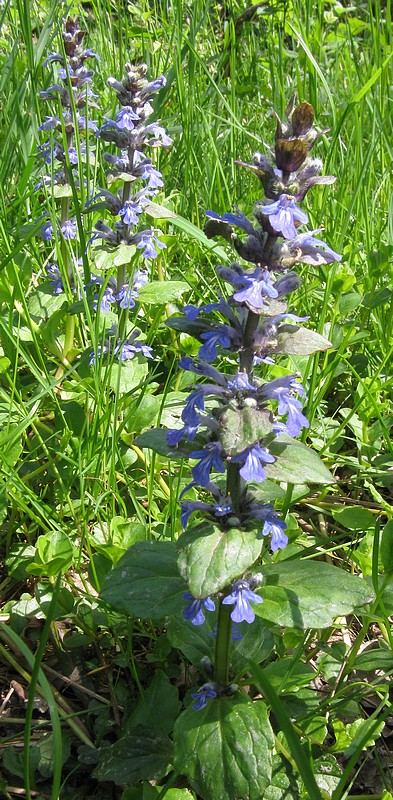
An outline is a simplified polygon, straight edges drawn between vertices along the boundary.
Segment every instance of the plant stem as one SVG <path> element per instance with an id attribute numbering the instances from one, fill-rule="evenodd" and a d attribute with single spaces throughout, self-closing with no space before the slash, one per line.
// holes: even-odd
<path id="1" fill-rule="evenodd" d="M 229 665 L 229 658 L 231 643 L 232 627 L 232 623 L 230 615 L 232 610 L 230 606 L 226 604 L 225 606 L 221 599 L 218 613 L 217 630 L 215 653 L 215 680 L 223 686 L 228 685 Z"/>
<path id="2" fill-rule="evenodd" d="M 243 338 L 243 348 L 240 354 L 240 371 L 244 370 L 249 374 L 252 369 L 254 354 L 254 349 L 253 347 L 255 334 L 260 320 L 259 315 L 249 310 Z"/>

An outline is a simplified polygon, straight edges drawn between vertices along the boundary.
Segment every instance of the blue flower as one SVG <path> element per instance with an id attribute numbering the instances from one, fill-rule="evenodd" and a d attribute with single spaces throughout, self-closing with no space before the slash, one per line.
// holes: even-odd
<path id="1" fill-rule="evenodd" d="M 214 684 L 210 683 L 206 683 L 196 692 L 191 695 L 197 702 L 192 706 L 196 711 L 200 710 L 206 706 L 208 699 L 213 699 L 218 695 L 214 688 Z"/>
<path id="2" fill-rule="evenodd" d="M 143 170 L 141 176 L 143 180 L 148 180 L 147 186 L 151 189 L 156 189 L 164 186 L 161 172 L 155 169 L 153 165 L 149 162 L 143 165 Z"/>
<path id="3" fill-rule="evenodd" d="M 143 231 L 136 235 L 135 239 L 138 243 L 136 245 L 138 249 L 145 249 L 141 256 L 144 258 L 156 258 L 158 255 L 156 248 L 161 249 L 165 248 L 167 246 L 162 242 L 150 231 Z"/>
<path id="4" fill-rule="evenodd" d="M 52 223 L 49 221 L 42 226 L 41 231 L 42 236 L 45 241 L 49 241 L 53 239 L 54 235 L 54 231 Z"/>
<path id="5" fill-rule="evenodd" d="M 254 392 L 258 389 L 250 383 L 248 375 L 246 371 L 236 373 L 233 379 L 228 379 L 228 389 L 235 393 L 245 391 L 250 392 Z"/>
<path id="6" fill-rule="evenodd" d="M 240 470 L 240 474 L 245 481 L 255 481 L 259 483 L 266 479 L 266 473 L 262 466 L 265 463 L 272 463 L 276 460 L 268 451 L 267 449 L 263 448 L 258 444 L 255 444 L 242 452 L 242 453 L 232 456 L 231 461 L 234 463 L 242 463 L 244 460 L 244 465 Z"/>
<path id="7" fill-rule="evenodd" d="M 200 501 L 183 501 L 181 504 L 181 513 L 180 517 L 183 530 L 185 530 L 187 526 L 189 518 L 194 511 L 205 511 L 208 513 L 217 517 L 221 517 L 225 516 L 231 512 L 232 507 L 230 498 L 226 497 L 220 497 L 222 498 L 213 504 Z"/>
<path id="8" fill-rule="evenodd" d="M 130 131 L 134 129 L 134 121 L 139 122 L 139 117 L 133 110 L 130 106 L 125 106 L 116 114 L 116 122 L 119 128 L 125 129 Z"/>
<path id="9" fill-rule="evenodd" d="M 278 293 L 272 284 L 270 276 L 268 271 L 257 269 L 253 275 L 244 274 L 244 276 L 238 278 L 237 283 L 245 284 L 245 286 L 234 293 L 233 298 L 238 302 L 244 302 L 250 309 L 256 313 L 260 313 L 266 306 L 265 302 L 266 296 L 273 298 L 278 298 Z"/>
<path id="10" fill-rule="evenodd" d="M 52 263 L 46 267 L 47 274 L 53 288 L 53 294 L 57 295 L 64 292 L 64 287 L 61 274 L 59 268 L 56 264 Z"/>
<path id="11" fill-rule="evenodd" d="M 213 600 L 209 596 L 205 598 L 199 599 L 194 598 L 190 591 L 183 594 L 183 600 L 189 600 L 189 603 L 183 611 L 183 618 L 195 625 L 200 625 L 204 623 L 205 619 L 203 608 L 211 612 L 215 610 L 215 605 Z"/>
<path id="12" fill-rule="evenodd" d="M 307 232 L 297 235 L 288 245 L 291 254 L 296 255 L 296 261 L 313 265 L 328 264 L 337 261 L 341 261 L 342 256 L 329 247 L 326 242 L 314 237 L 313 234 L 318 232 L 320 229 L 311 232 Z"/>
<path id="13" fill-rule="evenodd" d="M 234 225 L 242 229 L 250 235 L 254 235 L 255 237 L 256 232 L 252 224 L 248 219 L 245 214 L 240 212 L 237 214 L 229 213 L 225 213 L 221 216 L 215 212 L 209 210 L 205 212 L 207 217 L 216 221 Z"/>
<path id="14" fill-rule="evenodd" d="M 299 436 L 303 427 L 309 428 L 309 421 L 302 412 L 302 406 L 301 402 L 288 393 L 283 392 L 279 397 L 278 414 L 281 415 L 288 413 L 287 420 L 285 424 L 285 430 L 288 435 L 294 437 Z"/>
<path id="15" fill-rule="evenodd" d="M 222 445 L 218 442 L 212 442 L 205 445 L 203 449 L 197 451 L 193 451 L 190 455 L 190 459 L 200 459 L 197 465 L 192 468 L 192 475 L 196 483 L 203 487 L 207 487 L 210 482 L 210 470 L 213 469 L 217 472 L 221 473 L 225 472 L 225 465 L 221 457 Z"/>
<path id="16" fill-rule="evenodd" d="M 246 580 L 242 579 L 237 581 L 236 581 L 232 588 L 232 592 L 223 599 L 222 604 L 229 605 L 235 604 L 235 607 L 231 613 L 231 618 L 234 622 L 238 623 L 245 621 L 249 623 L 253 622 L 255 618 L 255 614 L 249 603 L 261 603 L 263 602 L 262 598 L 251 590 L 249 584 Z"/>
<path id="17" fill-rule="evenodd" d="M 262 214 L 269 217 L 270 224 L 275 231 L 286 239 L 291 239 L 296 236 L 296 228 L 295 221 L 299 224 L 303 224 L 308 222 L 308 215 L 297 206 L 295 198 L 291 195 L 281 194 L 278 200 L 270 204 L 259 207 Z"/>
<path id="18" fill-rule="evenodd" d="M 121 217 L 124 224 L 128 226 L 138 224 L 138 216 L 143 212 L 143 208 L 132 200 L 127 200 L 122 208 L 118 212 Z"/>
<path id="19" fill-rule="evenodd" d="M 172 430 L 167 432 L 167 439 L 168 443 L 171 447 L 176 446 L 180 442 L 182 438 L 187 437 L 188 441 L 192 441 L 194 439 L 199 427 L 201 419 L 199 415 L 195 412 L 192 418 L 190 414 L 189 420 L 186 424 L 182 429 L 178 429 Z"/>
<path id="20" fill-rule="evenodd" d="M 267 515 L 262 532 L 263 536 L 271 535 L 271 549 L 274 553 L 279 549 L 285 548 L 288 542 L 288 537 L 284 532 L 288 525 L 277 515 L 275 511 L 270 511 Z"/>
<path id="21" fill-rule="evenodd" d="M 189 356 L 183 356 L 178 363 L 183 370 L 194 372 L 195 374 L 210 378 L 220 385 L 226 387 L 227 383 L 226 377 L 216 369 L 205 362 L 194 359 Z"/>
<path id="22" fill-rule="evenodd" d="M 201 312 L 209 313 L 214 310 L 219 310 L 221 305 L 220 301 L 215 303 L 210 303 L 203 306 L 198 307 L 191 304 L 184 306 L 183 310 L 188 320 L 195 321 Z"/>
<path id="23" fill-rule="evenodd" d="M 77 229 L 76 222 L 72 220 L 66 220 L 61 226 L 61 231 L 65 240 L 71 240 L 76 238 L 77 234 Z"/>
<path id="24" fill-rule="evenodd" d="M 199 358 L 205 359 L 208 363 L 214 361 L 217 357 L 217 347 L 220 346 L 227 349 L 231 348 L 231 339 L 236 341 L 238 338 L 236 332 L 230 326 L 222 325 L 221 326 L 201 334 L 201 339 L 206 343 L 199 349 L 198 354 Z"/>

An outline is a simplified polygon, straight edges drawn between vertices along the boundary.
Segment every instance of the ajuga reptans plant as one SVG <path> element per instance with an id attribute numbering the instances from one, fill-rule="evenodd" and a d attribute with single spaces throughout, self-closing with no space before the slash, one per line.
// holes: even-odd
<path id="1" fill-rule="evenodd" d="M 56 83 L 40 93 L 43 99 L 61 106 L 61 114 L 46 117 L 40 129 L 52 132 L 52 138 L 39 147 L 39 155 L 51 168 L 51 172 L 43 177 L 36 188 L 51 187 L 59 206 L 58 211 L 42 224 L 41 233 L 46 242 L 56 239 L 57 261 L 48 265 L 47 270 L 54 294 L 62 294 L 67 287 L 73 294 L 88 291 L 94 307 L 105 313 L 111 309 L 117 312 L 118 322 L 107 331 L 102 342 L 90 355 L 90 363 L 107 354 L 123 361 L 134 357 L 137 352 L 150 358 L 152 349 L 138 339 L 138 329 L 127 332 L 129 311 L 134 308 L 141 288 L 148 280 L 147 265 L 165 245 L 157 236 L 157 231 L 144 221 L 144 209 L 153 196 L 163 187 L 162 177 L 147 154 L 148 149 L 171 145 L 171 139 L 156 121 L 151 121 L 153 108 L 150 102 L 166 83 L 163 75 L 152 81 L 147 80 L 147 65 L 126 64 L 126 74 L 121 82 L 111 77 L 107 82 L 115 92 L 121 106 L 114 120 L 107 119 L 100 127 L 88 116 L 90 107 L 100 112 L 99 100 L 92 88 L 93 70 L 86 67 L 89 59 L 100 59 L 97 54 L 82 45 L 87 32 L 80 29 L 78 17 L 64 19 L 63 53 L 51 53 L 43 64 L 60 63 Z M 104 153 L 102 158 L 109 165 L 108 182 L 115 185 L 116 193 L 102 187 L 83 205 L 83 198 L 91 193 L 90 167 L 94 162 L 95 154 L 88 141 L 91 133 L 104 142 L 113 144 L 120 150 L 120 154 Z M 93 212 L 105 210 L 118 219 L 111 227 L 103 219 L 96 222 L 94 232 L 84 231 L 82 213 Z M 94 257 L 102 271 L 92 275 L 85 243 L 80 243 L 81 252 L 69 245 L 78 235 L 78 221 Z M 74 333 L 74 317 L 68 316 L 64 355 L 71 349 Z M 78 208 L 71 207 L 76 195 Z M 80 265 L 83 260 L 84 274 L 80 275 Z"/>
<path id="2" fill-rule="evenodd" d="M 294 547 L 287 558 L 290 529 L 286 515 L 292 494 L 281 485 L 331 483 L 331 475 L 316 453 L 297 439 L 308 428 L 307 391 L 298 374 L 288 368 L 288 356 L 308 356 L 332 346 L 323 336 L 302 324 L 308 319 L 296 315 L 288 308 L 287 299 L 301 283 L 293 267 L 297 263 L 314 267 L 339 262 L 341 257 L 314 231 L 305 230 L 309 217 L 299 205 L 312 186 L 332 183 L 334 178 L 322 175 L 322 162 L 309 155 L 319 135 L 314 126 L 314 113 L 310 104 L 290 102 L 284 123 L 278 119 L 274 151 L 268 156 L 256 153 L 251 164 L 245 164 L 261 181 L 265 196 L 254 208 L 255 222 L 242 213 L 207 211 L 207 237 L 221 236 L 235 248 L 239 260 L 216 268 L 226 290 L 207 304 L 185 306 L 183 315 L 172 316 L 167 323 L 173 330 L 193 336 L 200 344 L 197 357 L 183 356 L 179 364 L 191 386 L 179 410 L 179 425 L 171 430 L 151 429 L 135 439 L 137 446 L 151 448 L 165 458 L 190 461 L 191 479 L 180 495 L 180 515 L 183 532 L 177 542 L 157 540 L 133 545 L 106 579 L 101 597 L 131 615 L 164 621 L 167 639 L 199 670 L 174 727 L 174 766 L 177 773 L 187 776 L 193 789 L 205 800 L 221 798 L 260 800 L 272 777 L 274 739 L 266 703 L 251 676 L 263 673 L 258 665 L 269 658 L 275 646 L 265 649 L 265 636 L 273 637 L 268 626 L 298 628 L 330 626 L 341 608 L 347 612 L 370 598 L 370 591 L 354 577 L 333 566 L 302 557 L 302 548 Z M 309 580 L 318 585 L 319 596 L 309 605 L 302 599 Z M 285 513 L 274 499 L 286 497 Z"/>

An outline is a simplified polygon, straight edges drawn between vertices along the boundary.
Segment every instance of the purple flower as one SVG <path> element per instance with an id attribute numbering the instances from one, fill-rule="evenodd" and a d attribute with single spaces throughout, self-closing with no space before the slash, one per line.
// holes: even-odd
<path id="1" fill-rule="evenodd" d="M 124 224 L 128 226 L 131 225 L 138 225 L 138 217 L 143 211 L 142 207 L 131 200 L 127 200 L 122 208 L 118 212 L 121 217 Z"/>
<path id="2" fill-rule="evenodd" d="M 210 683 L 206 683 L 196 692 L 191 695 L 197 702 L 192 706 L 196 711 L 200 710 L 206 706 L 208 699 L 212 699 L 216 697 L 217 693 L 214 688 L 214 684 Z"/>
<path id="3" fill-rule="evenodd" d="M 253 275 L 246 275 L 239 277 L 238 282 L 246 285 L 234 293 L 233 298 L 238 302 L 245 302 L 249 308 L 256 313 L 260 313 L 266 306 L 265 301 L 266 296 L 273 298 L 278 298 L 278 291 L 273 287 L 268 270 L 262 271 L 258 268 Z"/>
<path id="4" fill-rule="evenodd" d="M 316 231 L 303 233 L 296 236 L 289 244 L 289 249 L 291 254 L 296 255 L 296 261 L 313 265 L 328 264 L 337 261 L 341 261 L 342 257 L 331 248 L 322 240 L 316 238 L 312 235 L 321 229 L 317 229 Z"/>
<path id="5" fill-rule="evenodd" d="M 71 240 L 76 238 L 77 234 L 77 229 L 76 222 L 72 220 L 66 220 L 61 226 L 61 231 L 65 240 Z"/>
<path id="6" fill-rule="evenodd" d="M 203 611 L 204 607 L 208 611 L 215 611 L 215 605 L 213 601 L 209 596 L 205 598 L 199 599 L 194 598 L 190 591 L 183 594 L 183 600 L 189 600 L 190 602 L 183 611 L 183 618 L 195 625 L 200 625 L 204 623 L 205 619 Z"/>
<path id="7" fill-rule="evenodd" d="M 255 614 L 250 605 L 250 602 L 259 603 L 263 602 L 262 598 L 251 590 L 249 584 L 246 580 L 243 579 L 236 581 L 232 588 L 232 592 L 223 599 L 223 604 L 228 605 L 235 604 L 235 607 L 231 613 L 231 618 L 234 622 L 238 623 L 245 621 L 249 623 L 253 622 L 255 618 Z"/>
<path id="8" fill-rule="evenodd" d="M 116 116 L 116 122 L 119 128 L 128 130 L 130 131 L 134 129 L 134 122 L 139 120 L 139 116 L 134 112 L 130 106 L 124 106 L 118 113 Z"/>
<path id="9" fill-rule="evenodd" d="M 49 241 L 53 239 L 54 235 L 54 231 L 52 223 L 49 221 L 42 226 L 41 231 L 42 236 L 45 241 Z"/>
<path id="10" fill-rule="evenodd" d="M 227 349 L 231 348 L 231 340 L 237 341 L 238 339 L 237 333 L 229 325 L 223 325 L 206 332 L 202 333 L 200 338 L 205 342 L 198 351 L 198 357 L 204 359 L 208 362 L 214 361 L 217 357 L 217 347 L 220 346 Z"/>
<path id="11" fill-rule="evenodd" d="M 145 249 L 141 256 L 144 258 L 150 258 L 155 259 L 158 255 L 158 251 L 154 248 L 162 249 L 167 246 L 162 242 L 150 231 L 144 231 L 136 235 L 135 240 L 138 240 L 137 247 L 139 249 Z"/>
<path id="12" fill-rule="evenodd" d="M 285 424 L 285 430 L 289 436 L 295 437 L 299 436 L 303 427 L 308 428 L 309 426 L 309 421 L 302 412 L 302 405 L 300 401 L 295 398 L 290 394 L 283 391 L 279 397 L 278 414 L 281 415 L 288 413 L 287 420 Z"/>
<path id="13" fill-rule="evenodd" d="M 255 444 L 242 452 L 242 453 L 232 456 L 231 461 L 234 463 L 240 463 L 244 462 L 244 466 L 240 470 L 240 474 L 244 480 L 249 481 L 263 482 L 266 478 L 266 473 L 262 466 L 265 463 L 272 463 L 276 460 L 268 451 L 267 449 L 263 448 L 258 444 Z"/>
<path id="14" fill-rule="evenodd" d="M 214 469 L 216 471 L 221 473 L 225 472 L 225 465 L 221 457 L 222 445 L 218 442 L 212 442 L 205 445 L 203 449 L 197 451 L 193 451 L 190 455 L 190 459 L 201 459 L 191 470 L 193 478 L 197 484 L 203 487 L 207 487 L 210 482 L 210 469 Z"/>
<path id="15" fill-rule="evenodd" d="M 269 512 L 268 511 L 262 532 L 263 536 L 271 535 L 271 549 L 274 553 L 279 549 L 284 549 L 288 542 L 288 537 L 284 532 L 288 525 L 278 516 L 274 510 Z"/>
<path id="16" fill-rule="evenodd" d="M 216 221 L 234 225 L 246 231 L 250 235 L 254 235 L 255 237 L 256 232 L 252 224 L 248 219 L 245 214 L 240 212 L 236 215 L 231 213 L 225 213 L 221 216 L 215 212 L 209 210 L 205 212 L 207 217 Z"/>
<path id="17" fill-rule="evenodd" d="M 187 526 L 189 518 L 194 511 L 205 511 L 217 517 L 222 517 L 230 513 L 232 507 L 230 498 L 226 497 L 222 497 L 216 503 L 212 504 L 201 501 L 183 501 L 181 504 L 181 513 L 180 517 L 183 530 L 185 530 Z"/>
<path id="18" fill-rule="evenodd" d="M 281 194 L 278 200 L 270 204 L 260 207 L 260 211 L 266 216 L 268 216 L 272 228 L 286 239 L 291 239 L 296 236 L 296 227 L 295 222 L 302 224 L 307 223 L 308 219 L 308 215 L 297 206 L 295 198 L 291 195 Z"/>
<path id="19" fill-rule="evenodd" d="M 52 263 L 46 267 L 47 274 L 53 288 L 53 294 L 57 295 L 64 292 L 64 286 L 62 281 L 62 277 L 59 269 L 56 264 Z"/>
<path id="20" fill-rule="evenodd" d="M 166 133 L 163 127 L 159 126 L 155 123 L 151 123 L 145 127 L 145 133 L 152 133 L 154 137 L 152 144 L 160 144 L 163 146 L 170 146 L 173 141 Z"/>

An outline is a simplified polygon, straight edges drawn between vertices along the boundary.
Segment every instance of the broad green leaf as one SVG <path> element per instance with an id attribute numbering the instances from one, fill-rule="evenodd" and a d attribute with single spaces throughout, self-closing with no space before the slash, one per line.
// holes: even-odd
<path id="1" fill-rule="evenodd" d="M 168 458 L 178 460 L 184 458 L 188 458 L 191 452 L 195 451 L 196 447 L 196 441 L 192 442 L 182 441 L 178 446 L 170 447 L 167 440 L 167 430 L 162 428 L 153 428 L 136 437 L 135 443 L 138 447 L 151 449 L 159 454 Z"/>
<path id="2" fill-rule="evenodd" d="M 302 327 L 286 324 L 280 326 L 278 332 L 276 341 L 273 346 L 273 352 L 278 353 L 284 353 L 290 355 L 311 355 L 316 352 L 326 350 L 332 347 L 331 342 L 316 332 Z"/>
<path id="3" fill-rule="evenodd" d="M 139 299 L 141 303 L 153 305 L 164 305 L 175 301 L 182 297 L 185 292 L 190 291 L 190 285 L 183 281 L 152 281 L 142 286 L 139 292 Z"/>
<path id="4" fill-rule="evenodd" d="M 271 781 L 266 791 L 260 800 L 299 800 L 299 786 L 289 761 L 279 754 L 273 755 L 273 768 Z"/>
<path id="5" fill-rule="evenodd" d="M 315 451 L 303 444 L 283 434 L 269 445 L 269 451 L 277 458 L 274 463 L 264 465 L 267 477 L 282 482 L 297 484 L 320 483 L 324 484 L 333 482 L 332 476 Z"/>
<path id="6" fill-rule="evenodd" d="M 94 777 L 100 781 L 112 781 L 117 785 L 132 785 L 141 780 L 161 779 L 166 773 L 172 757 L 172 743 L 167 736 L 158 732 L 152 732 L 147 728 L 140 726 L 130 734 L 129 733 L 103 750 L 100 761 L 92 773 Z"/>
<path id="7" fill-rule="evenodd" d="M 332 514 L 333 518 L 347 529 L 365 531 L 374 526 L 375 524 L 375 515 L 370 511 L 368 509 L 357 506 L 348 506 L 338 509 L 333 509 Z"/>
<path id="8" fill-rule="evenodd" d="M 259 594 L 263 597 L 264 602 L 253 606 L 255 614 L 279 625 L 303 629 L 308 627 L 315 628 L 329 627 L 335 618 L 351 613 L 355 608 L 373 600 L 373 591 L 364 580 L 323 562 L 300 560 L 285 561 L 275 565 L 263 566 L 261 570 L 264 578 Z"/>
<path id="9" fill-rule="evenodd" d="M 232 581 L 242 575 L 256 560 L 261 552 L 262 540 L 257 538 L 258 530 L 240 530 L 233 528 L 222 530 L 217 526 L 210 523 L 191 528 L 178 539 L 178 545 L 181 549 L 179 557 L 179 571 L 186 581 L 193 596 L 203 598 L 209 595 L 214 594 L 228 586 Z"/>
<path id="10" fill-rule="evenodd" d="M 61 531 L 52 531 L 52 532 L 39 536 L 36 543 L 36 549 L 35 560 L 26 566 L 26 570 L 29 574 L 53 576 L 68 569 L 72 562 L 74 551 L 73 546 L 67 536 Z"/>
<path id="11" fill-rule="evenodd" d="M 265 703 L 260 700 L 252 702 L 240 693 L 230 697 L 223 697 L 209 701 L 205 708 L 197 712 L 191 706 L 177 719 L 174 730 L 175 769 L 188 777 L 192 787 L 203 800 L 240 800 L 261 800 L 262 793 L 266 790 L 270 783 L 272 772 L 273 733 L 269 721 Z"/>
<path id="12" fill-rule="evenodd" d="M 176 718 L 182 705 L 178 698 L 178 690 L 170 681 L 166 674 L 161 670 L 156 670 L 153 679 L 148 688 L 144 691 L 144 695 L 140 697 L 136 707 L 128 718 L 123 722 L 122 731 L 132 736 L 133 729 L 140 725 L 147 727 L 152 731 L 160 731 L 167 734 L 171 732 Z"/>
<path id="13" fill-rule="evenodd" d="M 49 282 L 44 282 L 42 286 L 31 294 L 28 301 L 28 309 L 33 318 L 44 320 L 48 320 L 54 312 L 58 311 L 61 309 L 66 313 L 68 306 L 65 293 L 62 293 L 55 296 Z"/>
<path id="14" fill-rule="evenodd" d="M 244 450 L 272 432 L 273 426 L 273 421 L 272 414 L 266 410 L 260 410 L 254 406 L 245 403 L 242 408 L 238 408 L 235 404 L 230 406 L 221 414 L 220 419 L 219 438 L 223 447 L 225 452 L 229 455 L 234 455 Z"/>
<path id="15" fill-rule="evenodd" d="M 314 760 L 313 766 L 313 770 L 316 782 L 321 791 L 326 793 L 325 797 L 330 798 L 333 792 L 340 780 L 342 773 L 341 768 L 334 756 L 328 753 L 326 753 Z"/>
<path id="16" fill-rule="evenodd" d="M 127 549 L 137 542 L 146 540 L 146 527 L 141 523 L 137 523 L 133 520 L 127 520 L 123 517 L 119 516 L 115 516 L 110 522 L 109 528 L 105 523 L 94 526 L 91 538 L 91 544 L 97 552 L 102 554 L 116 564 L 123 555 Z"/>
<path id="17" fill-rule="evenodd" d="M 386 672 L 391 672 L 393 669 L 393 659 L 391 650 L 386 644 L 385 647 L 376 648 L 372 647 L 366 649 L 357 656 L 354 663 L 354 668 L 355 670 L 375 673 L 378 670 L 382 670 Z M 370 640 L 370 645 L 373 645 L 377 640 Z"/>
<path id="18" fill-rule="evenodd" d="M 155 419 L 159 411 L 161 403 L 161 399 L 158 397 L 146 393 L 146 394 L 142 396 L 137 406 L 133 405 L 125 410 L 124 415 L 124 423 L 128 432 L 138 433 L 150 426 Z"/>
<path id="19" fill-rule="evenodd" d="M 111 367 L 110 384 L 111 388 L 120 395 L 128 394 L 132 390 L 144 383 L 148 370 L 148 365 L 139 361 L 138 356 L 133 359 L 118 363 L 114 363 Z"/>
<path id="20" fill-rule="evenodd" d="M 177 611 L 185 605 L 182 596 L 187 588 L 178 571 L 177 565 L 176 546 L 171 542 L 141 542 L 134 545 L 128 550 L 105 580 L 101 596 L 104 600 L 112 605 L 116 610 L 125 612 L 138 617 L 160 619 Z"/>
<path id="21" fill-rule="evenodd" d="M 355 752 L 358 745 L 368 735 L 367 739 L 363 744 L 363 748 L 372 746 L 379 737 L 385 725 L 385 721 L 382 719 L 376 727 L 375 719 L 362 719 L 360 718 L 349 724 L 345 724 L 340 720 L 333 720 L 332 722 L 335 739 L 335 743 L 329 748 L 332 753 L 340 752 L 344 752 L 347 759 Z"/>
<path id="22" fill-rule="evenodd" d="M 114 266 L 120 266 L 129 264 L 131 262 L 132 258 L 136 251 L 136 245 L 129 245 L 122 243 L 116 248 L 113 261 Z"/>

